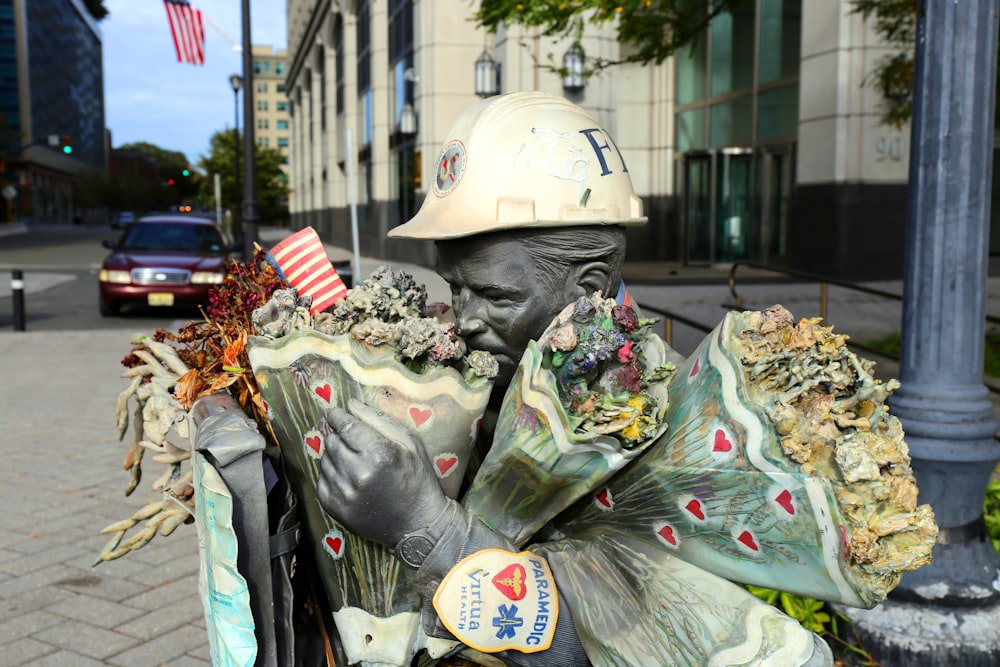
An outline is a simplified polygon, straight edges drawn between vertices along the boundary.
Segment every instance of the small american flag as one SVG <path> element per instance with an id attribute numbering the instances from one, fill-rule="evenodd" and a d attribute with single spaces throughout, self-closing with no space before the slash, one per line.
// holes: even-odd
<path id="1" fill-rule="evenodd" d="M 283 274 L 289 285 L 297 289 L 300 296 L 310 295 L 313 300 L 310 312 L 314 314 L 324 310 L 346 295 L 347 289 L 328 258 L 321 240 L 312 227 L 307 227 L 283 239 L 270 250 L 270 258 Z"/>
<path id="2" fill-rule="evenodd" d="M 198 65 L 204 65 L 205 39 L 202 12 L 191 6 L 188 0 L 164 0 L 165 7 L 176 52 L 178 62 L 183 62 Z"/>

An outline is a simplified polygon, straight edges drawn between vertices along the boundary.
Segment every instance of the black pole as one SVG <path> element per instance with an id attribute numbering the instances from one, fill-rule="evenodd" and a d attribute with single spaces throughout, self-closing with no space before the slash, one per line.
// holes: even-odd
<path id="1" fill-rule="evenodd" d="M 244 231 L 242 225 L 241 205 L 242 197 L 240 175 L 240 148 L 238 88 L 234 90 L 234 112 L 235 116 L 234 127 L 235 176 L 235 189 L 233 213 L 233 231 L 242 250 L 244 246 Z"/>
<path id="2" fill-rule="evenodd" d="M 244 189 L 245 196 L 243 210 L 244 222 L 244 260 L 249 261 L 254 255 L 254 244 L 258 239 L 258 217 L 256 196 L 255 157 L 255 142 L 253 124 L 253 71 L 250 6 L 250 0 L 242 0 L 242 34 L 243 56 L 244 110 Z"/>
<path id="3" fill-rule="evenodd" d="M 13 327 L 14 331 L 25 331 L 26 327 L 25 322 L 25 315 L 24 292 L 23 271 L 15 269 L 12 273 L 11 287 L 12 291 L 13 319 Z"/>
<path id="4" fill-rule="evenodd" d="M 992 405 L 983 377 L 995 93 L 1000 0 L 963 0 L 959 2 L 920 1 L 918 5 L 903 296 L 899 389 L 890 399 L 890 406 L 903 425 L 921 502 L 931 504 L 940 530 L 932 564 L 906 574 L 887 602 L 868 612 L 852 612 L 860 639 L 882 665 L 914 667 L 1000 665 L 1000 560 L 984 533 L 984 494 L 1000 456 Z"/>

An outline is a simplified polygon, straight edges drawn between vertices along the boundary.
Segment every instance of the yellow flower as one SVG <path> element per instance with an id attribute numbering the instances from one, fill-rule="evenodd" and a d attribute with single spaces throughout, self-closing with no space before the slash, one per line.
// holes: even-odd
<path id="1" fill-rule="evenodd" d="M 642 438 L 643 430 L 642 428 L 643 422 L 642 416 L 646 408 L 647 401 L 645 397 L 641 395 L 637 395 L 630 398 L 626 404 L 635 410 L 635 419 L 626 427 L 621 432 L 622 436 L 627 439 L 633 441 L 638 441 Z"/>

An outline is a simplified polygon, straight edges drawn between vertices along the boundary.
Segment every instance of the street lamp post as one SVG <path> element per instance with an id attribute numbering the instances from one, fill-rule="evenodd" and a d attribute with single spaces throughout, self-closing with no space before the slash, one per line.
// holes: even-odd
<path id="1" fill-rule="evenodd" d="M 255 142 L 253 124 L 253 65 L 251 33 L 250 0 L 242 0 L 242 52 L 243 78 L 246 83 L 244 90 L 244 188 L 245 195 L 243 212 L 244 228 L 244 258 L 247 262 L 252 259 L 254 254 L 254 246 L 258 236 L 258 216 L 256 196 L 255 155 Z"/>
<path id="2" fill-rule="evenodd" d="M 242 84 L 242 77 L 235 73 L 230 76 L 230 83 L 234 93 L 234 143 L 235 165 L 235 190 L 234 205 L 232 216 L 233 234 L 242 249 L 244 236 L 242 225 L 242 218 L 240 214 L 242 196 L 240 182 L 240 151 L 239 120 L 239 98 L 238 94 Z"/>
<path id="3" fill-rule="evenodd" d="M 922 502 L 931 504 L 940 530 L 932 564 L 907 573 L 887 601 L 872 610 L 849 612 L 864 646 L 884 665 L 1000 665 L 1000 559 L 984 533 L 984 495 L 1000 456 L 989 393 L 983 382 L 990 217 L 990 198 L 998 33 L 998 0 L 964 0 L 960 2 L 920 2 L 917 20 L 914 85 L 899 376 L 902 387 L 890 398 L 890 406 L 903 425 Z"/>

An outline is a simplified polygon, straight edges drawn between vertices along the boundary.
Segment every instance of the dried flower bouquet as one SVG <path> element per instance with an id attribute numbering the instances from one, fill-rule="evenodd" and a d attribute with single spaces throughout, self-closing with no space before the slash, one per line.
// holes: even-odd
<path id="1" fill-rule="evenodd" d="M 917 504 L 917 489 L 900 423 L 884 403 L 898 383 L 878 381 L 872 374 L 873 364 L 856 356 L 846 346 L 846 338 L 814 319 L 795 321 L 785 308 L 777 306 L 767 310 L 730 313 L 679 369 L 671 385 L 667 432 L 629 467 L 561 517 L 558 528 L 570 538 L 639 539 L 648 558 L 679 558 L 728 579 L 863 607 L 875 606 L 898 582 L 903 573 L 929 563 L 938 530 L 930 506 Z"/>
<path id="2" fill-rule="evenodd" d="M 505 396 L 498 419 L 493 445 L 463 499 L 463 505 L 516 544 L 523 544 L 549 520 L 625 465 L 666 429 L 667 383 L 673 372 L 673 364 L 665 362 L 666 350 L 661 340 L 649 331 L 652 320 L 639 319 L 633 309 L 597 295 L 582 298 L 564 309 L 537 340 L 530 342 Z"/>

